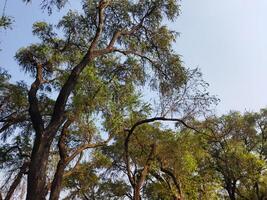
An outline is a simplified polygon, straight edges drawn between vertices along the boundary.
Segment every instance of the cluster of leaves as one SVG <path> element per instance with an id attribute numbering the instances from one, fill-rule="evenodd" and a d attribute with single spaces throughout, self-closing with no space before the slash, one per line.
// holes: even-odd
<path id="1" fill-rule="evenodd" d="M 63 8 L 68 1 L 69 0 L 41 0 L 41 7 L 43 10 L 47 10 L 49 14 L 52 14 L 52 12 L 55 7 L 59 10 Z M 23 0 L 23 2 L 29 3 L 33 0 Z"/>
<path id="2" fill-rule="evenodd" d="M 0 19 L 0 29 L 3 29 L 1 28 L 6 29 L 11 28 L 12 20 L 12 18 L 8 16 L 2 15 L 2 17 Z"/>

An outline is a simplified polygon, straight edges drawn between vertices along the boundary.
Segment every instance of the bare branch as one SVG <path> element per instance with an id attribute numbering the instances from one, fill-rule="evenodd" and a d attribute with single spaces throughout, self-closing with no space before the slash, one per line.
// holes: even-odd
<path id="1" fill-rule="evenodd" d="M 186 127 L 195 131 L 195 132 L 199 132 L 198 130 L 193 127 L 190 126 L 184 122 L 184 120 L 176 118 L 172 118 L 158 117 L 153 117 L 155 118 L 150 118 L 142 120 L 139 121 L 134 124 L 131 129 L 127 129 L 126 131 L 128 131 L 130 136 L 137 127 L 143 124 L 150 123 L 156 121 L 169 121 L 178 122 L 185 126 Z"/>

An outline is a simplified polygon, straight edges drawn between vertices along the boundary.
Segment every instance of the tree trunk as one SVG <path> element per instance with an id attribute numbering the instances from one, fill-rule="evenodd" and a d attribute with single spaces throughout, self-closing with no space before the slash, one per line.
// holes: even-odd
<path id="1" fill-rule="evenodd" d="M 140 189 L 141 191 L 141 187 L 138 183 L 134 188 L 134 193 L 133 200 L 141 200 Z"/>
<path id="2" fill-rule="evenodd" d="M 66 162 L 65 164 L 64 160 L 60 160 L 58 163 L 55 175 L 54 174 L 54 178 L 51 186 L 50 196 L 49 200 L 58 200 L 59 198 L 62 185 L 63 176 L 64 174 L 64 170 L 66 166 Z"/>
<path id="3" fill-rule="evenodd" d="M 45 200 L 45 197 L 47 193 L 46 182 L 46 173 L 49 155 L 50 148 L 52 140 L 52 137 L 48 138 L 45 133 L 40 136 L 36 136 L 31 156 L 31 162 L 29 168 L 28 176 L 27 193 L 26 200 Z"/>
<path id="4" fill-rule="evenodd" d="M 230 200 L 236 200 L 235 191 L 235 187 L 229 186 L 228 185 L 227 190 Z"/>
<path id="5" fill-rule="evenodd" d="M 230 200 L 236 200 L 235 195 L 235 193 L 231 192 L 230 191 L 229 196 Z"/>

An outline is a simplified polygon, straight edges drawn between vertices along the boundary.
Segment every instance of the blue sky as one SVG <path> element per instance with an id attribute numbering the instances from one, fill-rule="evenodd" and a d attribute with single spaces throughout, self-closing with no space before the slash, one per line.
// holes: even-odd
<path id="1" fill-rule="evenodd" d="M 256 111 L 263 107 L 267 106 L 267 96 L 266 92 L 267 80 L 267 28 L 266 24 L 267 16 L 267 0 L 226 0 L 222 1 L 216 0 L 186 0 L 182 2 L 182 11 L 181 16 L 175 24 L 175 29 L 182 33 L 175 46 L 177 50 L 183 57 L 185 64 L 191 67 L 198 67 L 202 70 L 205 80 L 209 82 L 211 92 L 218 95 L 221 101 L 218 107 L 219 112 L 226 112 L 230 110 L 251 111 Z"/>
<path id="2" fill-rule="evenodd" d="M 177 52 L 182 55 L 182 58 L 186 66 L 193 68 L 198 66 L 202 71 L 204 75 L 204 79 L 210 84 L 210 92 L 217 95 L 221 100 L 218 106 L 218 113 L 225 113 L 230 110 L 249 111 L 257 111 L 261 108 L 267 106 L 267 95 L 266 91 L 267 81 L 267 28 L 266 24 L 267 16 L 267 1 L 265 0 L 184 0 L 181 7 L 181 16 L 170 27 L 181 33 L 174 47 Z M 26 6 L 21 0 L 9 0 L 7 6 L 6 13 L 10 15 L 14 16 L 15 22 L 13 26 L 13 30 L 2 30 L 0 33 L 1 48 L 0 57 L 0 66 L 6 68 L 13 76 L 13 80 L 18 80 L 26 78 L 20 70 L 13 58 L 17 49 L 31 43 L 33 43 L 37 40 L 31 36 L 31 31 L 32 23 L 39 20 L 43 20 L 51 22 L 56 22 L 65 11 L 57 12 L 48 17 L 46 13 L 42 13 L 38 4 L 39 0 L 34 0 L 32 4 Z M 78 7 L 78 1 L 76 0 L 67 6 L 67 9 L 71 7 Z M 3 0 L 0 3 L 0 9 L 3 9 Z"/>

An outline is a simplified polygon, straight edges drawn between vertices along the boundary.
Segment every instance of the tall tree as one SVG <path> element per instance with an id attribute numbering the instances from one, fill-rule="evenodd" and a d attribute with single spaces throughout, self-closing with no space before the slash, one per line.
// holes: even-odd
<path id="1" fill-rule="evenodd" d="M 177 34 L 161 24 L 163 19 L 174 20 L 179 13 L 179 6 L 177 1 L 167 0 L 145 1 L 114 1 L 102 0 L 98 1 L 86 0 L 83 4 L 83 12 L 81 13 L 71 11 L 55 26 L 42 22 L 35 23 L 33 27 L 33 34 L 40 38 L 40 42 L 21 49 L 16 53 L 16 59 L 24 71 L 32 76 L 33 82 L 27 91 L 27 87 L 23 86 L 23 90 L 27 92 L 27 104 L 14 104 L 15 113 L 10 110 L 3 110 L 2 130 L 10 130 L 21 123 L 30 126 L 30 133 L 33 132 L 33 141 L 27 180 L 27 199 L 45 199 L 50 187 L 47 181 L 47 169 L 49 162 L 51 146 L 55 140 L 59 138 L 58 143 L 60 158 L 52 186 L 56 191 L 51 191 L 51 199 L 58 198 L 64 170 L 73 158 L 92 145 L 105 142 L 96 138 L 97 131 L 92 130 L 98 123 L 91 120 L 103 119 L 107 125 L 111 117 L 118 120 L 128 115 L 131 108 L 136 105 L 138 97 L 137 90 L 139 86 L 149 86 L 160 93 L 162 112 L 164 116 L 170 111 L 176 113 L 183 110 L 178 108 L 183 102 L 181 86 L 185 89 L 191 86 L 186 84 L 193 74 L 182 66 L 179 56 L 174 53 L 171 46 Z M 184 110 L 189 114 L 196 111 L 197 105 L 210 104 L 206 93 L 194 91 L 199 98 L 194 98 L 191 105 L 194 105 L 190 111 L 187 106 Z M 57 34 L 54 29 L 60 29 L 59 32 L 65 35 Z M 111 135 L 114 130 L 108 129 L 107 132 Z M 65 1 L 54 1 L 60 3 Z"/>

